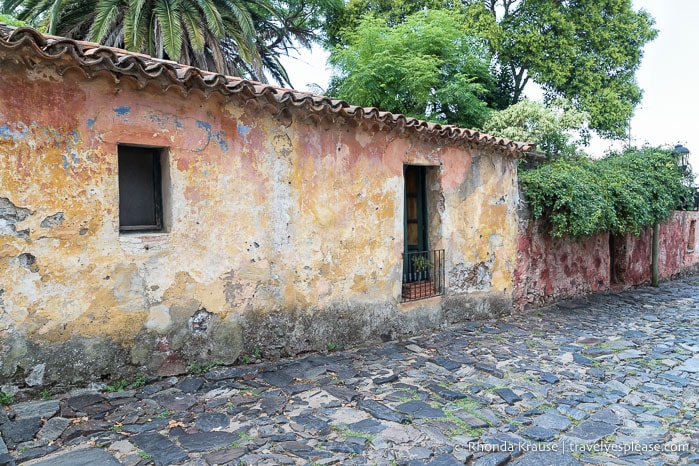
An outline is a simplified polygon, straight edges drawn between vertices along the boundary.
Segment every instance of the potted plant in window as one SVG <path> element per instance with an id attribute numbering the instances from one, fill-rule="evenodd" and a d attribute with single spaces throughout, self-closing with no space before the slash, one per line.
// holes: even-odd
<path id="1" fill-rule="evenodd" d="M 431 296 L 435 294 L 434 285 L 429 272 L 433 267 L 434 265 L 428 257 L 423 255 L 416 255 L 411 258 L 412 267 L 414 271 L 413 278 L 414 276 L 415 281 L 403 285 L 403 295 L 406 300 L 418 299 Z"/>
<path id="2" fill-rule="evenodd" d="M 418 280 L 422 280 L 427 278 L 429 274 L 429 270 L 433 267 L 433 263 L 425 256 L 421 255 L 417 255 L 412 257 L 411 261 L 416 272 L 418 277 Z"/>

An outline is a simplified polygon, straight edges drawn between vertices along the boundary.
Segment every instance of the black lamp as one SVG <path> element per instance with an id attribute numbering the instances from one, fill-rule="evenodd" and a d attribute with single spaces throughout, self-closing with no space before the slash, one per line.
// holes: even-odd
<path id="1" fill-rule="evenodd" d="M 688 167 L 688 161 L 689 149 L 680 144 L 676 144 L 672 152 L 672 153 L 678 156 L 680 165 L 685 168 Z"/>

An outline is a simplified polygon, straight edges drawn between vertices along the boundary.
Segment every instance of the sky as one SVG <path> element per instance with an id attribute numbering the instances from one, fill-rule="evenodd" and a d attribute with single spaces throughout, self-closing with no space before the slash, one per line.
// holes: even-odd
<path id="1" fill-rule="evenodd" d="M 655 20 L 655 28 L 659 30 L 658 38 L 645 46 L 643 61 L 636 75 L 639 85 L 644 91 L 643 101 L 636 109 L 631 125 L 631 140 L 634 145 L 650 144 L 654 146 L 682 144 L 690 150 L 690 163 L 699 174 L 699 0 L 633 0 L 634 8 L 647 10 Z M 330 70 L 326 63 L 328 53 L 316 46 L 311 50 L 302 51 L 296 58 L 284 58 L 282 62 L 288 71 L 293 86 L 297 89 L 308 90 L 307 84 L 314 83 L 326 89 L 330 75 Z M 595 137 L 587 151 L 594 156 L 601 156 L 616 144 Z"/>

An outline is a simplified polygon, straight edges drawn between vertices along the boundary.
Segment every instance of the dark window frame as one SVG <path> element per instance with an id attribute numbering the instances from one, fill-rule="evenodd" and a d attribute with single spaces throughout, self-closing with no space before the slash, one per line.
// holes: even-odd
<path id="1" fill-rule="evenodd" d="M 163 183 L 162 160 L 165 149 L 160 147 L 153 147 L 123 144 L 118 144 L 118 153 L 119 205 L 119 232 L 164 232 L 163 209 Z M 152 157 L 148 168 L 151 174 L 143 173 L 145 179 L 150 178 L 152 184 L 146 187 L 148 191 L 152 191 L 152 200 L 149 195 L 146 199 L 133 197 L 131 190 L 134 185 L 133 180 L 125 179 L 124 174 L 129 168 L 133 170 L 134 160 L 126 160 L 135 157 Z M 153 220 L 148 222 L 136 221 L 132 218 L 127 218 L 127 212 L 134 209 L 126 209 L 124 204 L 143 201 L 147 204 L 148 215 Z M 143 206 L 140 206 L 140 214 L 143 214 Z M 131 167 L 125 166 L 131 163 Z M 137 170 L 143 169 L 136 167 Z"/>

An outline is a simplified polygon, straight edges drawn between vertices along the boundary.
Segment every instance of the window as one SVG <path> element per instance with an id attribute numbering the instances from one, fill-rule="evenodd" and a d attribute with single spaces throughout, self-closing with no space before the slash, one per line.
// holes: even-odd
<path id="1" fill-rule="evenodd" d="M 119 145 L 118 150 L 119 206 L 119 231 L 163 231 L 163 213 L 162 190 L 161 161 L 162 150 L 155 148 L 129 146 Z"/>
<path id="2" fill-rule="evenodd" d="M 428 214 L 434 202 L 434 195 L 430 196 L 427 187 L 429 177 L 439 176 L 437 170 L 423 166 L 404 165 L 404 192 L 405 196 L 404 213 L 404 244 L 402 298 L 403 302 L 443 295 L 445 291 L 445 269 L 444 250 L 429 250 L 430 231 L 428 223 Z M 434 217 L 436 223 L 438 218 Z"/>

